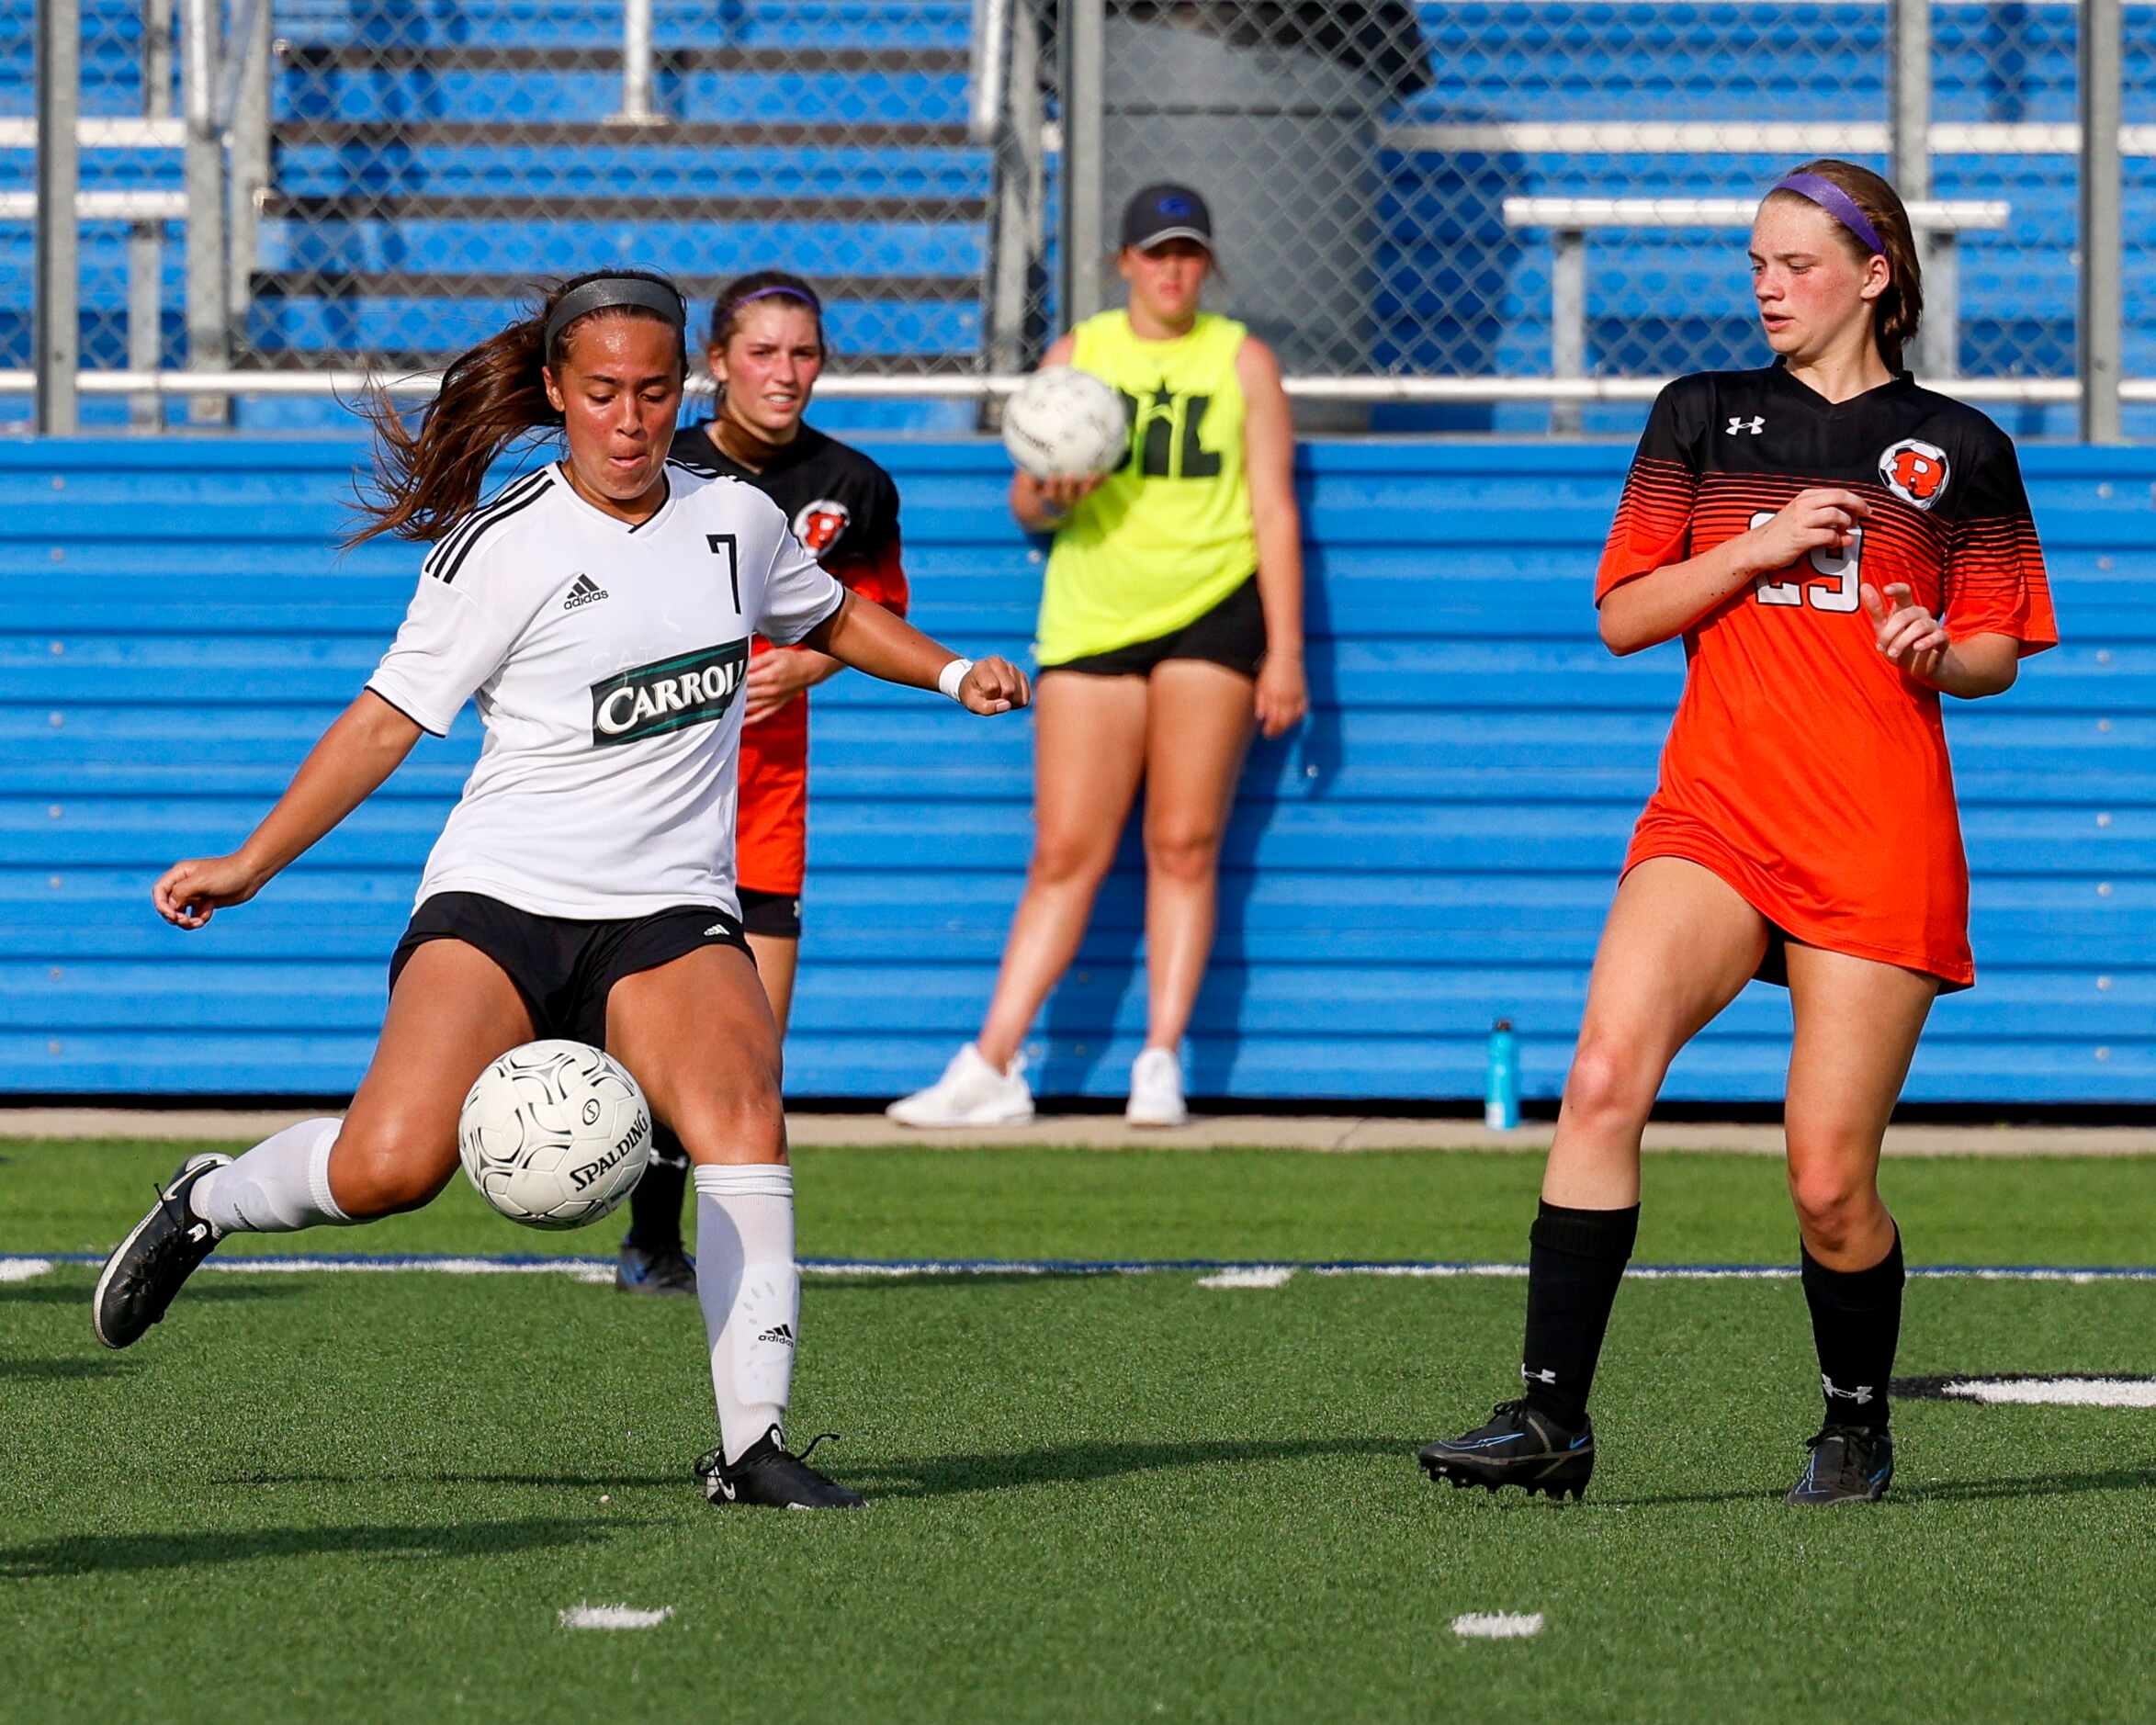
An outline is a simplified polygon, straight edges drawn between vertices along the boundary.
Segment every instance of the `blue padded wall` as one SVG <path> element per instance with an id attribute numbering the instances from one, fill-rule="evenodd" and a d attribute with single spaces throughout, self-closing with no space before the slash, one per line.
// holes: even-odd
<path id="1" fill-rule="evenodd" d="M 189 937 L 156 921 L 145 889 L 171 859 L 236 844 L 371 667 L 412 590 L 415 548 L 376 543 L 341 559 L 333 549 L 359 447 L 348 440 L 0 443 L 0 1071 L 10 1092 L 344 1092 L 363 1070 L 383 1005 L 382 971 L 425 853 L 478 743 L 471 715 L 255 903 Z M 1484 445 L 1360 441 L 1304 450 L 1315 714 L 1299 735 L 1253 751 L 1226 850 L 1222 936 L 1191 1045 L 1194 1090 L 1253 1098 L 1443 1099 L 1478 1094 L 1488 1023 L 1506 1013 L 1522 1028 L 1527 1093 L 1547 1099 L 1560 1085 L 1597 929 L 1683 674 L 1675 646 L 1619 663 L 1594 639 L 1589 575 L 1628 453 L 1620 445 Z M 2033 447 L 2024 457 L 2069 644 L 2034 661 L 2007 697 L 1949 711 L 1974 873 L 1978 988 L 1939 1005 L 1909 1088 L 1924 1101 L 2118 1102 L 2156 1097 L 2156 451 Z M 1026 860 L 1028 726 L 968 720 L 946 703 L 846 676 L 816 694 L 809 919 L 788 1077 L 796 1096 L 887 1096 L 930 1077 L 978 1018 Z M 885 439 L 871 445 L 899 479 L 919 622 L 968 652 L 1023 648 L 1038 591 L 1039 556 L 1003 514 L 1004 457 L 986 443 Z M 1038 1027 L 1036 1077 L 1046 1093 L 1118 1094 L 1142 1029 L 1144 984 L 1135 848 L 1128 843 L 1081 959 Z M 1787 998 L 1754 988 L 1680 1060 L 1668 1094 L 1705 1101 L 1773 1098 L 1786 1056 Z"/>

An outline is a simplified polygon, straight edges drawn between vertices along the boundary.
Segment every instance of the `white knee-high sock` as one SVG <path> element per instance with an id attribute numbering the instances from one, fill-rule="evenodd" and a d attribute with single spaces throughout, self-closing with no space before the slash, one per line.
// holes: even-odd
<path id="1" fill-rule="evenodd" d="M 330 1188 L 327 1164 L 342 1123 L 336 1119 L 310 1119 L 277 1133 L 227 1166 L 215 1169 L 196 1182 L 187 1195 L 190 1209 L 221 1234 L 236 1232 L 289 1232 L 317 1225 L 349 1225 L 354 1221 L 336 1205 Z"/>
<path id="2" fill-rule="evenodd" d="M 696 1275 L 710 1348 L 711 1370 L 725 1460 L 730 1464 L 784 1419 L 798 1331 L 799 1279 L 796 1262 L 791 1168 L 784 1165 L 705 1166 L 694 1168 L 697 1206 Z"/>

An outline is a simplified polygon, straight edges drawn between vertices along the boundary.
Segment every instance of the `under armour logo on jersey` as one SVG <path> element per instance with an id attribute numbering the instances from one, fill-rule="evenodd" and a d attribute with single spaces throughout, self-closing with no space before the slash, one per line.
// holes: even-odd
<path id="1" fill-rule="evenodd" d="M 1763 416 L 1755 415 L 1748 420 L 1739 416 L 1730 417 L 1725 426 L 1725 434 L 1736 434 L 1745 433 L 1755 436 L 1763 434 L 1766 423 Z"/>
<path id="2" fill-rule="evenodd" d="M 563 610 L 568 611 L 609 598 L 611 593 L 599 586 L 586 574 L 579 572 L 564 601 Z"/>
<path id="3" fill-rule="evenodd" d="M 1523 1381 L 1553 1387 L 1558 1381 L 1557 1376 L 1553 1370 L 1531 1370 L 1523 1364 L 1520 1372 Z"/>
<path id="4" fill-rule="evenodd" d="M 1852 1390 L 1843 1390 L 1834 1385 L 1831 1378 L 1823 1372 L 1822 1381 L 1825 1394 L 1830 1398 L 1847 1399 L 1861 1406 L 1868 1404 L 1875 1399 L 1870 1386 L 1858 1386 Z"/>

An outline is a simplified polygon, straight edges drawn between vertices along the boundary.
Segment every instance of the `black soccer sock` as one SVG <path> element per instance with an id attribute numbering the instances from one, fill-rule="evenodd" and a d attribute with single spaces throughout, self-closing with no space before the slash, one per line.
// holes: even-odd
<path id="1" fill-rule="evenodd" d="M 689 1171 L 686 1154 L 669 1127 L 654 1124 L 651 1159 L 632 1194 L 630 1201 L 631 1224 L 624 1242 L 647 1254 L 683 1250 L 683 1209 Z"/>
<path id="2" fill-rule="evenodd" d="M 1612 1304 L 1636 1240 L 1640 1206 L 1605 1211 L 1570 1209 L 1542 1201 L 1531 1229 L 1527 1322 L 1521 1370 L 1530 1405 L 1569 1426 L 1581 1426 Z"/>
<path id="3" fill-rule="evenodd" d="M 1880 1262 L 1862 1271 L 1837 1271 L 1822 1265 L 1801 1247 L 1801 1283 L 1811 1315 L 1823 1381 L 1826 1423 L 1885 1428 L 1889 1421 L 1889 1384 L 1898 1341 L 1905 1272 L 1901 1238 L 1897 1228 L 1891 1248 Z"/>

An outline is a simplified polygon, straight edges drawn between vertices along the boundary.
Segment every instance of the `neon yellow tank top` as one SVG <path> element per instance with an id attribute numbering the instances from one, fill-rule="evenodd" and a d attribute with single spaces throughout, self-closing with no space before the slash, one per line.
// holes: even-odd
<path id="1" fill-rule="evenodd" d="M 1236 357 L 1247 332 L 1241 322 L 1202 312 L 1189 333 L 1169 341 L 1144 341 L 1133 335 L 1125 310 L 1101 313 L 1077 325 L 1072 364 L 1108 381 L 1124 396 L 1134 421 L 1131 458 L 1076 507 L 1068 523 L 1057 531 L 1046 569 L 1035 652 L 1044 668 L 1174 632 L 1218 604 L 1256 571 L 1257 553 L 1244 457 L 1245 400 L 1236 372 Z"/>

